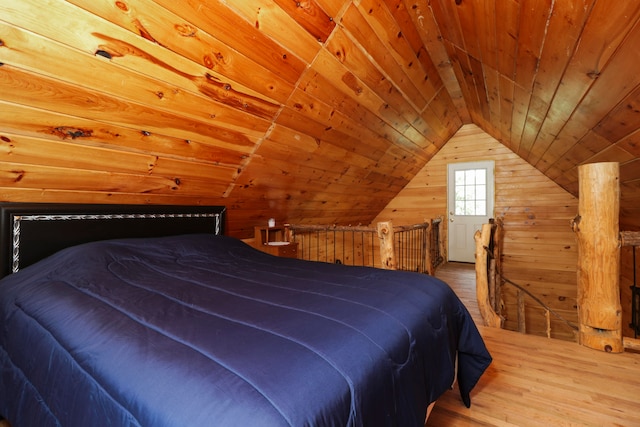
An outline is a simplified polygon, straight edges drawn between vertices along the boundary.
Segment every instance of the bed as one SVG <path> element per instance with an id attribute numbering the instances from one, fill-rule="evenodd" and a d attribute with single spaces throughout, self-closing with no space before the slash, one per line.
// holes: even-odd
<path id="1" fill-rule="evenodd" d="M 272 256 L 224 234 L 225 208 L 221 207 L 11 204 L 0 205 L 0 243 L 2 247 L 0 294 L 0 414 L 16 426 L 423 426 L 427 407 L 457 380 L 463 404 L 470 406 L 470 392 L 492 360 L 467 310 L 445 283 L 423 274 L 313 262 Z"/>

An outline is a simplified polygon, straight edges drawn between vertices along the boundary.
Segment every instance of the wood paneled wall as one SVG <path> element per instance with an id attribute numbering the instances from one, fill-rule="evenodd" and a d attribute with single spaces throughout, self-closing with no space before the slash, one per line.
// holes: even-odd
<path id="1" fill-rule="evenodd" d="M 557 185 L 496 140 L 474 125 L 465 125 L 392 201 L 377 217 L 376 221 L 392 220 L 397 225 L 419 222 L 427 218 L 442 216 L 447 219 L 447 163 L 490 160 L 495 160 L 495 217 L 503 217 L 505 232 L 503 268 L 505 277 L 525 287 L 570 321 L 577 322 L 576 298 L 577 294 L 576 279 L 577 251 L 576 239 L 570 227 L 570 222 L 577 212 L 577 199 Z M 531 301 L 526 301 L 527 332 L 542 335 L 546 333 L 544 316 Z M 515 292 L 507 285 L 504 292 L 506 323 L 507 328 L 516 329 L 517 325 Z M 552 321 L 553 337 L 574 340 L 572 331 L 561 322 Z"/>

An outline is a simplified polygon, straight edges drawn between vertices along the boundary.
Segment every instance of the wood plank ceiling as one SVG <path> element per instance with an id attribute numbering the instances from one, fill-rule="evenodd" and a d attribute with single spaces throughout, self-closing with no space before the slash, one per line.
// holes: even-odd
<path id="1" fill-rule="evenodd" d="M 269 217 L 297 222 L 368 224 L 464 123 L 475 123 L 572 194 L 577 194 L 577 166 L 585 162 L 616 161 L 621 162 L 622 214 L 628 225 L 639 227 L 640 183 L 640 25 L 640 1 L 578 0 L 195 0 L 0 0 L 0 199 L 7 200 L 133 203 L 224 204 L 230 208 L 230 233 L 241 237 Z"/>

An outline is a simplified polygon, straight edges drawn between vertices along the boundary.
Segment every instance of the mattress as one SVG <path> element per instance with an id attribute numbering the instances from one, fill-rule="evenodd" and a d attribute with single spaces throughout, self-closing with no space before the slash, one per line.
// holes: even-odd
<path id="1" fill-rule="evenodd" d="M 428 275 L 280 258 L 259 251 L 231 237 L 195 234 L 159 238 L 110 240 L 79 245 L 61 251 L 0 281 L 0 413 L 16 426 L 403 426 L 423 426 L 427 406 L 450 388 L 456 376 L 463 404 L 470 405 L 469 393 L 492 360 L 466 308 L 446 284 Z"/>

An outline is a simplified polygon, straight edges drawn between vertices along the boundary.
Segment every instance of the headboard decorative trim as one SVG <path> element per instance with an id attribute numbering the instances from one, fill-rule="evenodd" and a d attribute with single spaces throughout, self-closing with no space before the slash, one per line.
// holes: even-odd
<path id="1" fill-rule="evenodd" d="M 203 233 L 223 234 L 226 209 L 222 206 L 131 205 L 61 204 L 0 203 L 0 242 L 2 253 L 0 257 L 0 277 L 17 271 L 65 247 L 97 240 L 132 237 L 155 237 L 178 234 Z"/>

